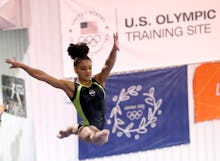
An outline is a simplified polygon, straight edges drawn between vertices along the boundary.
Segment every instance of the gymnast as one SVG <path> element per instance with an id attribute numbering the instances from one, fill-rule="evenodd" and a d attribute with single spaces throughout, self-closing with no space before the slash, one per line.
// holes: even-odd
<path id="1" fill-rule="evenodd" d="M 12 66 L 9 68 L 20 68 L 27 72 L 31 76 L 41 81 L 43 81 L 56 88 L 62 89 L 67 95 L 70 99 L 74 105 L 78 113 L 82 120 L 82 122 L 80 123 L 73 124 L 66 129 L 59 131 L 57 137 L 61 139 L 67 137 L 72 134 L 78 135 L 79 139 L 87 143 L 98 145 L 102 145 L 108 142 L 109 130 L 104 129 L 105 121 L 105 115 L 106 111 L 105 106 L 105 83 L 108 78 L 111 71 L 116 61 L 117 53 L 119 51 L 118 34 L 114 32 L 113 37 L 114 43 L 109 55 L 100 73 L 92 76 L 92 60 L 88 57 L 89 49 L 86 43 L 70 44 L 67 50 L 69 55 L 73 59 L 74 69 L 77 76 L 76 81 L 72 82 L 67 80 L 54 78 L 43 71 L 38 69 L 33 68 L 18 61 L 14 58 L 10 59 L 6 59 L 6 63 L 10 64 Z"/>

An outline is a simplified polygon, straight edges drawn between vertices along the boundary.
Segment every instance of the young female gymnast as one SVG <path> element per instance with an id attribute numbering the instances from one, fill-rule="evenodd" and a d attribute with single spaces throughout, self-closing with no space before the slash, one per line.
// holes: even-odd
<path id="1" fill-rule="evenodd" d="M 105 91 L 104 89 L 106 80 L 108 79 L 110 72 L 114 65 L 116 61 L 117 51 L 119 51 L 118 38 L 118 33 L 113 34 L 114 43 L 111 51 L 100 73 L 92 76 L 92 60 L 88 57 L 89 49 L 86 43 L 70 44 L 67 50 L 70 56 L 74 61 L 74 70 L 77 75 L 77 78 L 75 82 L 55 78 L 42 71 L 38 69 L 35 69 L 20 62 L 15 59 L 6 59 L 6 63 L 11 64 L 11 68 L 20 68 L 24 70 L 31 76 L 39 80 L 47 83 L 56 88 L 62 89 L 66 93 L 73 103 L 76 109 L 82 120 L 82 123 L 73 125 L 64 130 L 60 130 L 58 136 L 60 138 L 68 137 L 69 135 L 74 134 L 78 135 L 81 140 L 90 143 L 97 145 L 102 145 L 108 141 L 109 132 L 107 129 L 103 129 L 105 124 Z"/>

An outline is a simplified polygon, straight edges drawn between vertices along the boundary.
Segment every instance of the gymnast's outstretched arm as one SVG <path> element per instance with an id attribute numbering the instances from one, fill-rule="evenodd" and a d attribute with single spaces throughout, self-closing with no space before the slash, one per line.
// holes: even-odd
<path id="1" fill-rule="evenodd" d="M 105 81 L 108 79 L 110 72 L 114 66 L 115 62 L 116 62 L 117 52 L 118 51 L 119 51 L 118 33 L 114 33 L 116 34 L 113 34 L 114 43 L 111 51 L 105 63 L 103 68 L 102 68 L 101 72 L 95 75 L 95 79 L 103 86 L 105 86 Z"/>
<path id="2" fill-rule="evenodd" d="M 69 81 L 62 79 L 58 79 L 49 75 L 43 71 L 38 69 L 33 68 L 16 60 L 17 59 L 14 58 L 10 59 L 6 59 L 6 63 L 11 64 L 11 67 L 9 68 L 20 68 L 27 72 L 29 75 L 41 81 L 43 81 L 56 88 L 63 89 L 69 97 L 73 97 L 74 92 L 75 88 L 73 83 L 70 81 Z"/>

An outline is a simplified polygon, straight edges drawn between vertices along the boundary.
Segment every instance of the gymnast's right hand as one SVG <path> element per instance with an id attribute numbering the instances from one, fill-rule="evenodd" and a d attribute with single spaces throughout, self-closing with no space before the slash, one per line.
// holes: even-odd
<path id="1" fill-rule="evenodd" d="M 13 58 L 7 58 L 5 61 L 6 63 L 11 64 L 10 68 L 19 68 L 21 64 L 21 63 L 17 61 L 15 57 Z"/>
<path id="2" fill-rule="evenodd" d="M 0 105 L 0 114 L 2 114 L 4 112 L 5 108 L 5 106 L 4 105 Z"/>

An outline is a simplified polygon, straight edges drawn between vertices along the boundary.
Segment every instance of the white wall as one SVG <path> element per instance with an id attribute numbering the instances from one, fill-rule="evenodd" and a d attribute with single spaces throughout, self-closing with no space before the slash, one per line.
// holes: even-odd
<path id="1" fill-rule="evenodd" d="M 30 112 L 29 117 L 25 121 L 15 118 L 9 122 L 6 114 L 3 115 L 3 122 L 0 128 L 0 161 L 66 161 L 70 161 L 78 160 L 78 151 L 77 136 L 72 136 L 62 140 L 56 139 L 56 134 L 60 128 L 64 128 L 76 120 L 76 115 L 75 110 L 71 104 L 66 103 L 64 92 L 53 88 L 46 84 L 31 78 L 24 72 L 19 70 L 20 75 L 25 78 L 30 85 L 26 92 L 29 103 L 27 107 Z M 39 68 L 52 75 L 59 78 L 63 76 L 62 52 L 60 20 L 59 0 L 31 0 L 31 25 L 29 29 L 29 48 L 27 56 L 19 57 L 24 62 L 34 67 Z M 166 148 L 158 149 L 135 153 L 101 158 L 92 160 L 100 160 L 109 161 L 107 160 L 122 161 L 136 160 L 143 161 L 147 160 L 156 161 L 220 161 L 220 156 L 219 152 L 220 148 L 220 140 L 218 136 L 220 131 L 220 120 L 209 121 L 196 124 L 194 122 L 194 112 L 192 92 L 192 77 L 194 69 L 194 65 L 189 66 L 189 108 L 190 130 L 190 144 L 183 145 Z M 19 132 L 18 124 L 24 128 L 24 132 Z M 12 75 L 16 75 L 18 71 L 16 69 Z M 23 139 L 18 140 L 21 134 Z M 7 68 L 5 64 L 2 67 Z M 6 56 L 13 56 L 14 54 Z M 11 144 L 14 145 L 12 149 Z M 12 150 L 15 152 L 11 153 Z"/>
<path id="2" fill-rule="evenodd" d="M 51 161 L 76 160 L 76 152 L 77 148 L 76 137 L 71 137 L 63 140 L 59 140 L 56 136 L 58 132 L 61 128 L 65 128 L 72 123 L 75 119 L 75 111 L 71 105 L 66 104 L 66 98 L 63 91 L 53 88 L 45 83 L 32 79 L 32 91 L 33 89 L 32 95 L 33 99 L 32 106 L 34 109 L 35 131 L 36 139 L 36 151 L 37 161 Z M 41 69 L 53 76 L 58 78 L 62 78 L 62 67 L 61 40 L 59 6 L 59 0 L 31 0 L 31 25 L 29 29 L 30 43 L 30 62 L 31 66 Z"/>

